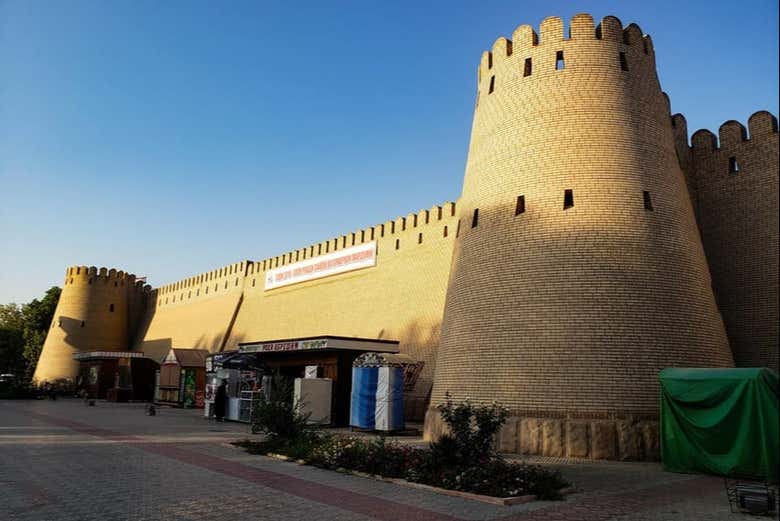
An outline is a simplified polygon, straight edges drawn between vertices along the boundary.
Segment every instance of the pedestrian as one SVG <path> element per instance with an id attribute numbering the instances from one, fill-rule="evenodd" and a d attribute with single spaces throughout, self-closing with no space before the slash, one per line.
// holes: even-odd
<path id="1" fill-rule="evenodd" d="M 225 410 L 227 394 L 227 388 L 226 390 L 227 380 L 223 378 L 221 382 L 217 388 L 215 393 L 214 404 L 214 414 L 218 422 L 222 422 L 225 414 Z"/>

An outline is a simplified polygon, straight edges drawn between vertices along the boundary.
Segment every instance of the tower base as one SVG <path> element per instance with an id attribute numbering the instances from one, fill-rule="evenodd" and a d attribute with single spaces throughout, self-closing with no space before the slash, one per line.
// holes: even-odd
<path id="1" fill-rule="evenodd" d="M 633 461 L 660 461 L 659 421 L 657 417 L 625 415 L 587 417 L 580 413 L 575 417 L 568 417 L 564 414 L 543 416 L 537 412 L 535 416 L 516 412 L 511 414 L 497 436 L 497 448 L 499 452 L 562 458 L 576 458 Z M 437 439 L 447 430 L 438 410 L 430 407 L 425 416 L 424 439 L 430 441 Z"/>

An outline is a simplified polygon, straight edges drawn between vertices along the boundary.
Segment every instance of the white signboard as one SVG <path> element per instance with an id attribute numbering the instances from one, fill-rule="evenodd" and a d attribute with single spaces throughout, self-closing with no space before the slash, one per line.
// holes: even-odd
<path id="1" fill-rule="evenodd" d="M 310 339 L 308 340 L 297 340 L 277 342 L 272 342 L 240 346 L 239 351 L 244 353 L 255 352 L 268 352 L 291 351 L 318 349 L 324 349 L 328 347 L 328 339 Z"/>
<path id="2" fill-rule="evenodd" d="M 376 241 L 367 243 L 334 252 L 270 270 L 266 273 L 265 282 L 265 291 L 306 281 L 330 276 L 376 265 Z"/>

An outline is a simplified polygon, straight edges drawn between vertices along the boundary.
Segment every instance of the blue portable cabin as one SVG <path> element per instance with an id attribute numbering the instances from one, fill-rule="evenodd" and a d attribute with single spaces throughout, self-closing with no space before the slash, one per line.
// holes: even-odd
<path id="1" fill-rule="evenodd" d="M 415 364 L 414 360 L 405 355 L 384 353 L 365 353 L 357 358 L 353 364 L 352 375 L 352 390 L 350 416 L 350 426 L 370 430 L 393 431 L 404 429 L 404 368 Z"/>

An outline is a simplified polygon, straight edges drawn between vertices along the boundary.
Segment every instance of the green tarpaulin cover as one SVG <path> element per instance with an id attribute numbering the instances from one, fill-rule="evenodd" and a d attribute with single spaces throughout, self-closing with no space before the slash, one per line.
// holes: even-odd
<path id="1" fill-rule="evenodd" d="M 666 470 L 690 473 L 699 472 L 729 475 L 751 476 L 777 482 L 779 462 L 778 373 L 766 368 L 715 369 L 671 368 L 661 371 L 659 376 L 661 387 L 661 448 L 663 464 Z"/>

